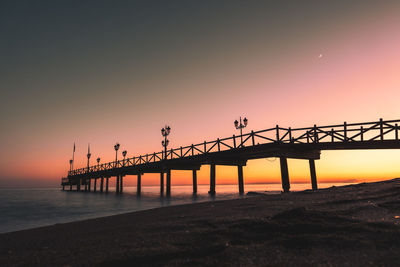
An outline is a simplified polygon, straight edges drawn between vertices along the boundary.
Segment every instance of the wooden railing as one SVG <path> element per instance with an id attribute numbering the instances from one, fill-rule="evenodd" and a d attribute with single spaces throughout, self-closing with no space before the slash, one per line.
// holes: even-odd
<path id="1" fill-rule="evenodd" d="M 373 122 L 356 123 L 348 124 L 345 122 L 339 125 L 317 126 L 302 128 L 284 128 L 279 126 L 259 131 L 252 131 L 246 134 L 219 139 L 177 148 L 164 151 L 125 159 L 73 170 L 68 172 L 70 176 L 93 172 L 108 170 L 118 168 L 124 168 L 132 166 L 167 160 L 192 157 L 193 156 L 217 152 L 239 149 L 258 145 L 271 143 L 280 144 L 298 144 L 362 142 L 380 140 L 399 140 L 398 132 L 400 120 L 393 120 L 385 121 L 381 119 L 379 121 Z"/>

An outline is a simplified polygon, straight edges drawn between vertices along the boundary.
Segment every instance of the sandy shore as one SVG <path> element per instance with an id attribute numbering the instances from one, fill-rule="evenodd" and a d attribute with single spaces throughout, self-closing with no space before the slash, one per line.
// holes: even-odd
<path id="1" fill-rule="evenodd" d="M 4 234 L 0 234 L 0 266 L 85 266 L 89 265 L 112 266 L 207 265 L 220 266 L 283 265 L 287 266 L 304 265 L 343 266 L 398 266 L 400 262 L 400 178 L 389 181 L 340 187 L 335 187 L 314 192 L 308 191 L 277 195 L 261 195 L 243 199 L 174 206 L 40 228 Z"/>

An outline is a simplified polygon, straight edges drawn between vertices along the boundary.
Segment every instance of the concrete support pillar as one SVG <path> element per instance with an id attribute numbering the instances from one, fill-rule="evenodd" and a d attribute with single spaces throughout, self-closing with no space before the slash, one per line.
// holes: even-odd
<path id="1" fill-rule="evenodd" d="M 124 175 L 120 175 L 120 193 L 124 192 L 123 191 L 123 179 Z"/>
<path id="2" fill-rule="evenodd" d="M 64 191 L 64 185 L 62 185 L 62 191 Z"/>
<path id="3" fill-rule="evenodd" d="M 85 181 L 85 187 L 84 191 L 87 192 L 87 179 L 83 180 Z"/>
<path id="4" fill-rule="evenodd" d="M 72 191 L 72 184 L 70 182 L 70 191 Z"/>
<path id="5" fill-rule="evenodd" d="M 171 192 L 171 170 L 167 170 L 166 175 L 167 173 L 166 182 L 166 195 L 169 196 L 170 196 Z"/>
<path id="6" fill-rule="evenodd" d="M 137 195 L 140 195 L 141 193 L 141 173 L 138 173 L 137 178 Z"/>
<path id="7" fill-rule="evenodd" d="M 97 178 L 95 178 L 94 181 L 94 186 L 93 191 L 96 192 L 97 188 Z"/>
<path id="8" fill-rule="evenodd" d="M 120 177 L 118 174 L 116 177 L 116 193 L 119 193 L 120 187 L 119 182 L 120 184 Z"/>
<path id="9" fill-rule="evenodd" d="M 316 175 L 315 164 L 315 163 L 314 159 L 309 159 L 310 172 L 311 176 L 312 189 L 315 190 L 319 189 L 318 188 Z"/>
<path id="10" fill-rule="evenodd" d="M 196 170 L 192 170 L 193 178 L 193 194 L 196 194 L 197 192 L 197 172 Z"/>
<path id="11" fill-rule="evenodd" d="M 103 176 L 102 178 L 101 176 L 100 187 L 100 192 L 103 192 L 104 180 Z"/>
<path id="12" fill-rule="evenodd" d="M 164 174 L 162 171 L 160 174 L 160 194 L 163 194 L 164 192 Z"/>
<path id="13" fill-rule="evenodd" d="M 107 177 L 106 180 L 106 191 L 108 194 L 109 188 L 109 177 Z"/>
<path id="14" fill-rule="evenodd" d="M 243 171 L 243 166 L 238 166 L 238 180 L 239 194 L 244 194 L 244 188 Z"/>
<path id="15" fill-rule="evenodd" d="M 81 179 L 78 179 L 77 184 L 77 191 L 80 191 L 81 183 Z"/>
<path id="16" fill-rule="evenodd" d="M 216 168 L 215 164 L 211 164 L 210 167 L 210 187 L 209 194 L 210 194 L 214 195 L 215 193 L 215 182 L 216 172 Z"/>
<path id="17" fill-rule="evenodd" d="M 287 159 L 286 157 L 280 157 L 281 176 L 282 182 L 282 187 L 284 192 L 289 192 L 290 190 L 289 174 L 288 170 Z"/>
<path id="18" fill-rule="evenodd" d="M 88 190 L 90 193 L 91 189 L 91 180 L 89 177 L 88 182 Z"/>

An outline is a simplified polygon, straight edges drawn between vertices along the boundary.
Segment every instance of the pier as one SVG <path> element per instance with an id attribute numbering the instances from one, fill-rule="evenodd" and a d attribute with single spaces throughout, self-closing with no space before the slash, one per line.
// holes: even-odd
<path id="1" fill-rule="evenodd" d="M 234 166 L 238 169 L 238 190 L 239 194 L 244 194 L 245 178 L 242 171 L 248 160 L 275 157 L 280 159 L 281 177 L 283 192 L 290 192 L 290 180 L 287 159 L 309 160 L 311 188 L 317 191 L 318 185 L 315 164 L 315 160 L 320 159 L 321 150 L 349 150 L 372 149 L 396 149 L 400 148 L 398 120 L 391 120 L 385 121 L 381 118 L 380 121 L 359 123 L 343 123 L 338 125 L 316 126 L 300 128 L 282 127 L 278 125 L 274 127 L 258 131 L 252 131 L 248 133 L 214 140 L 163 151 L 86 167 L 69 171 L 67 178 L 62 178 L 61 185 L 63 190 L 72 190 L 89 192 L 97 190 L 98 179 L 100 186 L 99 192 L 109 192 L 109 180 L 115 178 L 116 193 L 122 193 L 124 177 L 128 175 L 137 177 L 137 194 L 141 195 L 141 176 L 145 173 L 160 173 L 160 194 L 171 195 L 171 170 L 186 170 L 192 172 L 193 188 L 193 194 L 197 193 L 197 172 L 202 165 L 210 165 L 210 194 L 216 194 L 215 186 L 217 178 L 216 165 Z M 90 188 L 93 183 L 93 190 Z"/>

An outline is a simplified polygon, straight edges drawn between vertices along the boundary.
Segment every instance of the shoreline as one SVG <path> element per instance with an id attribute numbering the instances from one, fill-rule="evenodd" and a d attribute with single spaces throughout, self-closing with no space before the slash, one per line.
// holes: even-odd
<path id="1" fill-rule="evenodd" d="M 261 194 L 244 198 L 177 205 L 138 211 L 0 234 L 0 265 L 5 266 L 30 265 L 37 266 L 71 265 L 97 265 L 110 266 L 115 264 L 124 265 L 203 265 L 219 264 L 226 265 L 287 265 L 291 264 L 306 265 L 312 264 L 335 265 L 393 265 L 400 260 L 399 250 L 400 226 L 400 178 L 374 183 L 364 183 L 321 189 L 315 192 L 310 190 L 293 192 L 288 194 L 267 195 Z"/>

